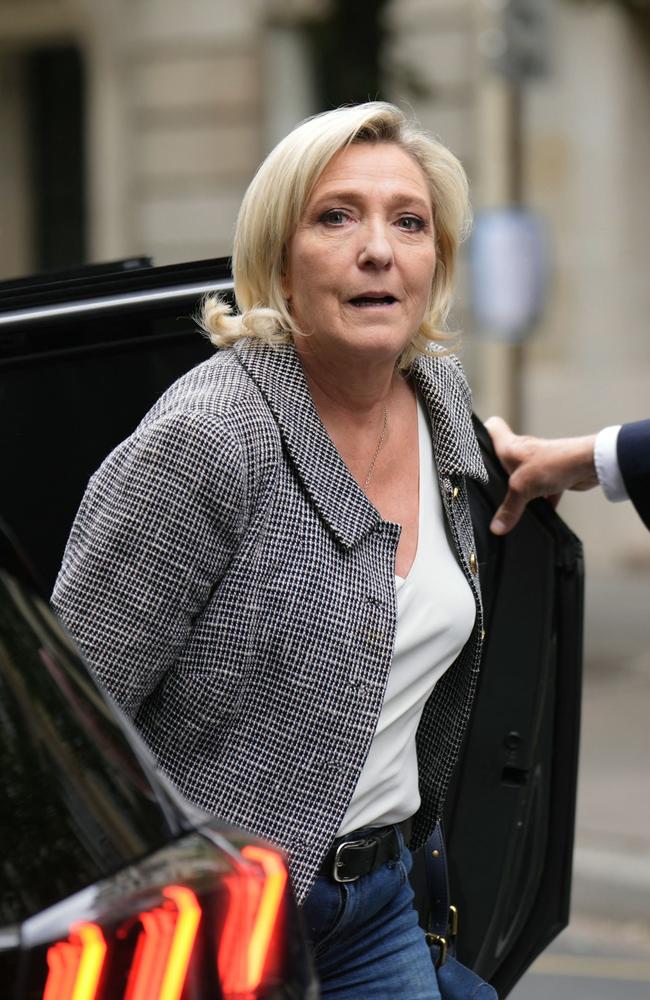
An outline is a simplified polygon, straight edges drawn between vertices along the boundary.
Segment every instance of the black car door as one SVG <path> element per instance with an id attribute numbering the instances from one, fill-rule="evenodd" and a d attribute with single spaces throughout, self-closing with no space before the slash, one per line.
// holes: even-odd
<path id="1" fill-rule="evenodd" d="M 460 914 L 459 954 L 505 995 L 548 943 L 568 924 L 569 915 L 580 716 L 583 602 L 583 562 L 580 542 L 544 500 L 533 504 L 512 534 L 499 539 L 489 532 L 489 523 L 504 494 L 507 477 L 495 458 L 486 429 L 476 420 L 476 428 L 490 478 L 488 486 L 469 485 L 485 609 L 485 656 L 469 734 L 446 808 L 451 894 Z"/>

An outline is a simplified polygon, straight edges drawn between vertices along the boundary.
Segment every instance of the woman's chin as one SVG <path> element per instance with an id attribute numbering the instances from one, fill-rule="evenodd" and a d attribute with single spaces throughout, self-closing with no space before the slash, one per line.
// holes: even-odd
<path id="1" fill-rule="evenodd" d="M 412 333 L 407 333 L 389 328 L 384 325 L 372 325 L 361 330 L 355 338 L 349 340 L 352 348 L 358 350 L 369 361 L 374 359 L 378 361 L 385 359 L 394 362 L 409 344 L 412 338 Z"/>
<path id="2" fill-rule="evenodd" d="M 309 336 L 295 339 L 296 346 L 300 355 L 317 363 L 319 359 L 329 359 L 328 365 L 332 363 L 346 365 L 359 362 L 365 365 L 382 364 L 393 365 L 412 340 L 413 333 L 400 326 L 383 320 L 371 322 L 367 320 L 360 323 L 350 323 L 325 330 L 312 330 Z"/>

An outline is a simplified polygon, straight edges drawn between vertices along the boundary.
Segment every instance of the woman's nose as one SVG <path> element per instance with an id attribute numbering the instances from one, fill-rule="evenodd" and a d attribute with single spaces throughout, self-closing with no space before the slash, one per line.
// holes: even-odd
<path id="1" fill-rule="evenodd" d="M 383 268 L 389 266 L 393 260 L 393 248 L 384 225 L 379 222 L 364 228 L 362 241 L 359 256 L 359 266 L 367 266 L 372 265 Z"/>

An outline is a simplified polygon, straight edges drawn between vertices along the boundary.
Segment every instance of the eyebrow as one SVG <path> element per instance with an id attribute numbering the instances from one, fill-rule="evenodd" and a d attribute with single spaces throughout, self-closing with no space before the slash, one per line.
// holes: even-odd
<path id="1" fill-rule="evenodd" d="M 351 188 L 336 188 L 318 195 L 311 203 L 311 208 L 319 205 L 324 201 L 358 202 L 363 200 L 364 196 L 358 192 Z M 401 203 L 419 206 L 427 212 L 433 214 L 433 206 L 419 195 L 414 194 L 412 195 L 405 192 L 396 192 L 388 197 L 389 204 L 395 205 Z"/>

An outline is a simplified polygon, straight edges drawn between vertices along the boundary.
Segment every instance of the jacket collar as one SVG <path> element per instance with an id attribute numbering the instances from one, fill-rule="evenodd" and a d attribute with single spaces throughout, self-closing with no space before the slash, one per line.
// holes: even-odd
<path id="1" fill-rule="evenodd" d="M 488 477 L 472 422 L 472 402 L 470 390 L 457 358 L 434 349 L 427 355 L 418 355 L 411 367 L 411 376 L 428 412 L 432 430 L 435 458 L 439 477 L 466 476 L 487 484 Z"/>
<path id="2" fill-rule="evenodd" d="M 350 548 L 383 522 L 381 516 L 352 477 L 328 435 L 314 406 L 301 362 L 293 344 L 283 344 L 272 347 L 250 338 L 235 343 L 234 349 L 240 363 L 262 394 L 278 426 L 287 454 L 313 503 L 330 529 L 344 547 Z M 412 370 L 414 381 L 428 411 L 434 437 L 439 476 L 466 475 L 486 481 L 487 477 L 472 426 L 470 396 L 461 392 L 459 376 L 450 373 L 441 357 L 417 358 Z"/>

